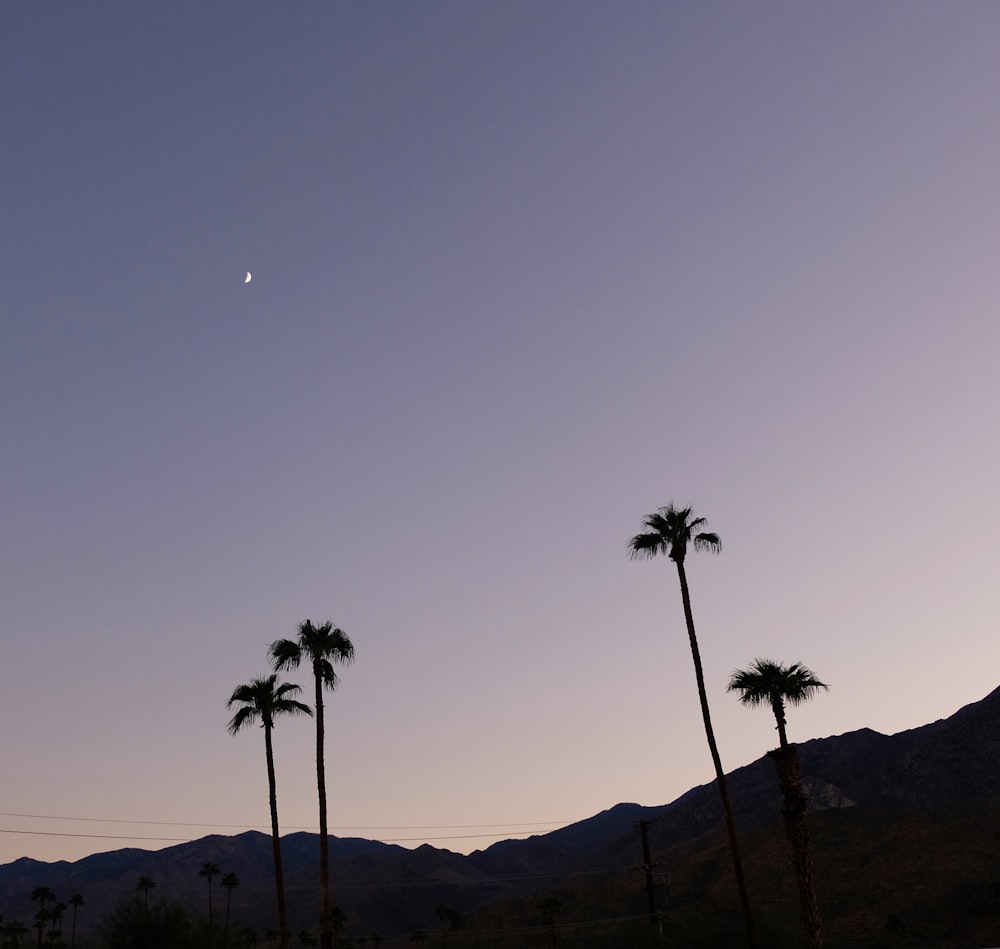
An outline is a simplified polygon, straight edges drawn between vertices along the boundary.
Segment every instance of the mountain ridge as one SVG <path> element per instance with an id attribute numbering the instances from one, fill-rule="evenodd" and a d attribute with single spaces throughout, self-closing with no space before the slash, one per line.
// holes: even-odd
<path id="1" fill-rule="evenodd" d="M 558 886 L 561 881 L 593 875 L 631 872 L 641 859 L 637 825 L 649 821 L 649 841 L 655 853 L 695 852 L 718 831 L 722 815 L 714 781 L 690 789 L 668 804 L 651 806 L 621 802 L 588 818 L 546 834 L 501 841 L 466 855 L 425 844 L 413 849 L 362 838 L 330 837 L 333 901 L 345 909 L 350 927 L 361 931 L 406 932 L 437 927 L 434 908 L 443 904 L 468 915 L 503 900 L 522 899 Z M 805 780 L 811 791 L 810 811 L 892 813 L 966 808 L 975 801 L 997 795 L 1000 784 L 1000 691 L 999 687 L 981 700 L 967 704 L 949 717 L 891 735 L 864 728 L 797 744 Z M 205 883 L 196 872 L 208 860 L 239 875 L 242 885 L 232 893 L 233 919 L 262 931 L 273 926 L 273 874 L 270 836 L 255 830 L 233 835 L 212 835 L 156 851 L 129 848 L 90 855 L 77 861 L 44 862 L 25 857 L 0 866 L 0 911 L 5 919 L 31 919 L 30 890 L 46 884 L 64 901 L 72 892 L 84 892 L 87 902 L 77 927 L 83 940 L 119 898 L 133 894 L 139 875 L 151 876 L 158 886 L 151 896 L 180 900 L 196 915 L 207 915 Z M 771 762 L 766 755 L 729 773 L 728 779 L 740 835 L 752 835 L 780 824 L 780 797 Z M 316 835 L 300 831 L 281 838 L 292 930 L 315 929 L 318 847 Z"/>

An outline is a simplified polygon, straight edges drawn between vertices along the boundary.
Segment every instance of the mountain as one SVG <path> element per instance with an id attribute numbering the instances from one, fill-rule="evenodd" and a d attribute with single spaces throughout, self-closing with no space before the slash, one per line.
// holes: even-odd
<path id="1" fill-rule="evenodd" d="M 994 945 L 1000 945 L 1000 856 L 1000 767 L 1000 688 L 948 718 L 887 737 L 867 728 L 798 745 L 804 778 L 811 789 L 811 816 L 821 900 L 834 907 L 848 945 L 867 945 L 859 934 L 868 926 L 884 931 L 889 919 L 921 918 L 931 894 L 955 893 L 934 918 L 950 918 L 950 907 L 965 905 Z M 354 838 L 330 838 L 334 902 L 346 910 L 348 931 L 355 935 L 439 930 L 436 906 L 452 907 L 482 926 L 541 925 L 538 907 L 542 894 L 559 893 L 562 919 L 594 913 L 643 916 L 646 904 L 638 823 L 646 820 L 662 900 L 669 869 L 669 906 L 676 912 L 721 916 L 734 912 L 718 794 L 711 784 L 695 787 L 670 804 L 654 807 L 622 803 L 590 818 L 548 834 L 501 842 L 466 856 L 426 845 L 414 849 Z M 242 881 L 232 895 L 232 925 L 264 932 L 275 925 L 270 837 L 253 831 L 233 836 L 214 835 L 159 851 L 124 849 L 69 862 L 45 863 L 25 858 L 0 866 L 0 915 L 30 923 L 35 907 L 28 898 L 35 886 L 48 885 L 64 902 L 75 891 L 87 898 L 78 920 L 78 942 L 85 945 L 117 899 L 132 895 L 139 875 L 152 876 L 157 887 L 149 896 L 183 901 L 195 916 L 207 916 L 207 888 L 197 871 L 210 860 Z M 780 817 L 780 800 L 771 760 L 765 756 L 729 774 L 730 789 L 744 846 L 752 895 L 775 919 L 794 918 L 796 904 Z M 294 833 L 282 839 L 291 930 L 317 929 L 318 845 L 316 834 Z M 886 880 L 908 878 L 917 866 L 923 875 L 918 883 L 902 883 L 896 904 L 885 896 Z M 214 902 L 220 926 L 227 899 L 216 878 Z M 939 880 L 925 854 L 932 852 L 947 870 Z M 872 902 L 878 920 L 858 917 L 858 907 Z M 939 939 L 934 945 L 969 946 L 959 933 L 954 944 Z M 910 852 L 904 842 L 911 838 L 922 850 Z M 948 859 L 961 846 L 961 859 Z M 898 903 L 900 913 L 884 911 Z"/>

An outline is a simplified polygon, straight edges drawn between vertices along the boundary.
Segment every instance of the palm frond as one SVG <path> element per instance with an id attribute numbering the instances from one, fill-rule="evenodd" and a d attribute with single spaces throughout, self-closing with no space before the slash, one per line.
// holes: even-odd
<path id="1" fill-rule="evenodd" d="M 339 679 L 336 674 L 330 659 L 322 658 L 314 662 L 314 670 L 325 686 L 334 691 L 339 683 Z"/>
<path id="2" fill-rule="evenodd" d="M 278 671 L 297 668 L 302 658 L 302 651 L 298 642 L 287 639 L 278 639 L 271 643 L 268 650 L 268 654 L 272 661 L 273 668 Z"/>
<path id="3" fill-rule="evenodd" d="M 228 724 L 227 729 L 231 734 L 236 734 L 244 728 L 256 723 L 258 716 L 256 709 L 249 706 L 245 706 L 237 711 Z"/>
<path id="4" fill-rule="evenodd" d="M 299 694 L 301 691 L 301 686 L 295 683 L 289 682 L 283 682 L 274 686 L 273 693 L 273 699 L 276 701 L 286 700 L 290 696 Z"/>
<path id="5" fill-rule="evenodd" d="M 316 627 L 309 619 L 299 625 L 298 647 L 303 654 L 309 656 L 314 662 L 319 659 L 325 659 L 342 664 L 349 664 L 354 659 L 354 646 L 347 634 L 329 620 Z"/>
<path id="6" fill-rule="evenodd" d="M 635 535 L 628 544 L 631 559 L 652 559 L 658 555 L 666 553 L 669 547 L 662 534 L 658 532 L 649 532 Z"/>
<path id="7" fill-rule="evenodd" d="M 694 538 L 694 546 L 695 550 L 702 550 L 714 553 L 719 553 L 721 549 L 721 540 L 718 534 L 711 532 L 703 532 L 698 534 Z"/>
<path id="8" fill-rule="evenodd" d="M 286 699 L 275 700 L 272 711 L 276 714 L 288 714 L 297 715 L 301 714 L 309 716 L 313 716 L 313 709 L 308 705 L 299 701 Z"/>

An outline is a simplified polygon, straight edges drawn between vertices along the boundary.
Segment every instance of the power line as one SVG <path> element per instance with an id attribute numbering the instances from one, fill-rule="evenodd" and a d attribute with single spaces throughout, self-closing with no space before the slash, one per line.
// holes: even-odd
<path id="1" fill-rule="evenodd" d="M 87 822 L 142 824 L 168 826 L 222 828 L 232 828 L 270 830 L 269 826 L 225 823 L 207 823 L 157 820 L 104 818 L 0 812 L 1 817 Z M 561 827 L 578 821 L 572 820 L 550 820 L 548 821 L 522 821 L 514 823 L 492 823 L 436 825 L 425 824 L 411 825 L 339 825 L 331 830 L 431 830 L 476 829 L 538 826 Z M 288 826 L 287 830 L 302 831 L 318 831 L 316 825 Z"/>
<path id="2" fill-rule="evenodd" d="M 170 842 L 189 842 L 195 839 L 191 837 L 154 837 L 150 836 L 99 834 L 30 830 L 0 828 L 0 833 L 30 835 L 99 839 Z M 379 842 L 389 843 L 413 842 L 435 840 L 454 840 L 484 838 L 493 838 L 498 835 L 491 833 L 475 834 L 408 837 L 387 837 Z M 227 825 L 183 825 L 187 826 L 229 826 Z M 527 834 L 532 831 L 524 830 L 512 832 Z"/>

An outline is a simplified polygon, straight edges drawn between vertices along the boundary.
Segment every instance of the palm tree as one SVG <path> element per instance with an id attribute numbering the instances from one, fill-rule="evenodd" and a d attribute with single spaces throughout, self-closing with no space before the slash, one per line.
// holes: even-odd
<path id="1" fill-rule="evenodd" d="M 445 925 L 448 918 L 448 908 L 443 904 L 438 904 L 435 909 L 435 912 L 439 920 L 441 928 L 441 937 L 443 942 L 445 938 Z"/>
<path id="2" fill-rule="evenodd" d="M 233 889 L 239 886 L 240 881 L 236 873 L 232 872 L 227 872 L 221 879 L 220 883 L 227 891 L 227 896 L 226 911 L 224 929 L 224 937 L 223 941 L 224 945 L 228 945 L 228 932 L 232 894 Z"/>
<path id="3" fill-rule="evenodd" d="M 139 877 L 136 885 L 136 889 L 143 893 L 143 900 L 144 910 L 148 912 L 148 894 L 151 889 L 156 888 L 156 882 L 151 876 L 143 875 Z"/>
<path id="4" fill-rule="evenodd" d="M 40 908 L 35 912 L 33 924 L 38 933 L 37 940 L 37 946 L 41 949 L 46 923 L 49 916 L 49 911 L 43 908 Z"/>
<path id="5" fill-rule="evenodd" d="M 212 892 L 212 881 L 215 875 L 219 874 L 219 868 L 214 862 L 208 861 L 202 867 L 197 876 L 206 878 L 208 886 L 209 928 L 209 941 L 214 943 L 214 918 Z"/>
<path id="6" fill-rule="evenodd" d="M 73 908 L 71 931 L 71 949 L 75 944 L 75 939 L 77 916 L 78 908 L 84 905 L 85 901 L 83 895 L 79 893 L 75 893 L 69 898 L 69 903 Z"/>
<path id="7" fill-rule="evenodd" d="M 323 690 L 327 688 L 333 691 L 338 681 L 334 668 L 335 664 L 346 665 L 354 659 L 354 647 L 348 635 L 328 621 L 316 627 L 309 619 L 299 624 L 297 640 L 279 639 L 272 643 L 269 651 L 276 671 L 297 668 L 303 659 L 311 665 L 314 681 L 314 700 L 316 727 L 316 767 L 319 810 L 320 862 L 320 949 L 331 949 L 333 936 L 329 920 L 330 904 L 330 878 L 324 745 L 325 733 Z"/>
<path id="8" fill-rule="evenodd" d="M 45 909 L 45 903 L 50 900 L 55 900 L 55 893 L 47 886 L 38 886 L 32 892 L 30 897 L 31 901 L 39 903 L 39 909 L 35 915 L 35 924 L 38 931 L 38 946 L 41 947 L 45 923 L 48 917 L 48 914 Z"/>
<path id="9" fill-rule="evenodd" d="M 338 905 L 331 906 L 329 917 L 331 929 L 334 935 L 339 936 L 346 924 L 347 918 L 346 912 Z"/>
<path id="10" fill-rule="evenodd" d="M 285 902 L 276 794 L 276 784 L 273 755 L 272 736 L 275 720 L 278 715 L 312 714 L 310 707 L 292 697 L 301 691 L 299 686 L 291 683 L 278 683 L 276 673 L 266 677 L 258 677 L 236 688 L 227 703 L 228 708 L 238 708 L 228 724 L 228 731 L 234 735 L 249 725 L 259 722 L 264 732 L 275 878 L 280 934 L 280 949 L 289 949 L 290 936 Z"/>
<path id="11" fill-rule="evenodd" d="M 688 548 L 718 553 L 722 542 L 717 534 L 700 530 L 707 525 L 706 518 L 695 516 L 691 507 L 677 509 L 672 503 L 643 518 L 646 531 L 634 536 L 628 544 L 632 559 L 652 559 L 661 554 L 667 555 L 676 565 L 681 591 L 683 609 L 694 666 L 702 716 L 724 814 L 733 865 L 748 941 L 752 949 L 756 949 L 757 942 L 727 784 L 712 725 L 699 648 L 695 630 L 685 567 L 685 560 Z"/>
<path id="12" fill-rule="evenodd" d="M 758 658 L 753 661 L 748 669 L 734 671 L 727 690 L 739 693 L 740 702 L 750 707 L 769 705 L 775 717 L 779 739 L 779 748 L 769 752 L 775 765 L 784 801 L 783 811 L 797 877 L 804 924 L 811 949 L 822 948 L 822 926 L 815 886 L 808 832 L 805 816 L 807 797 L 803 786 L 796 747 L 787 741 L 785 704 L 797 705 L 809 700 L 821 689 L 829 688 L 810 669 L 798 662 L 786 667 L 772 660 Z"/>
<path id="13" fill-rule="evenodd" d="M 51 918 L 53 925 L 53 929 L 58 935 L 60 943 L 62 932 L 62 925 L 66 910 L 68 905 L 60 901 L 53 906 L 51 913 Z"/>

